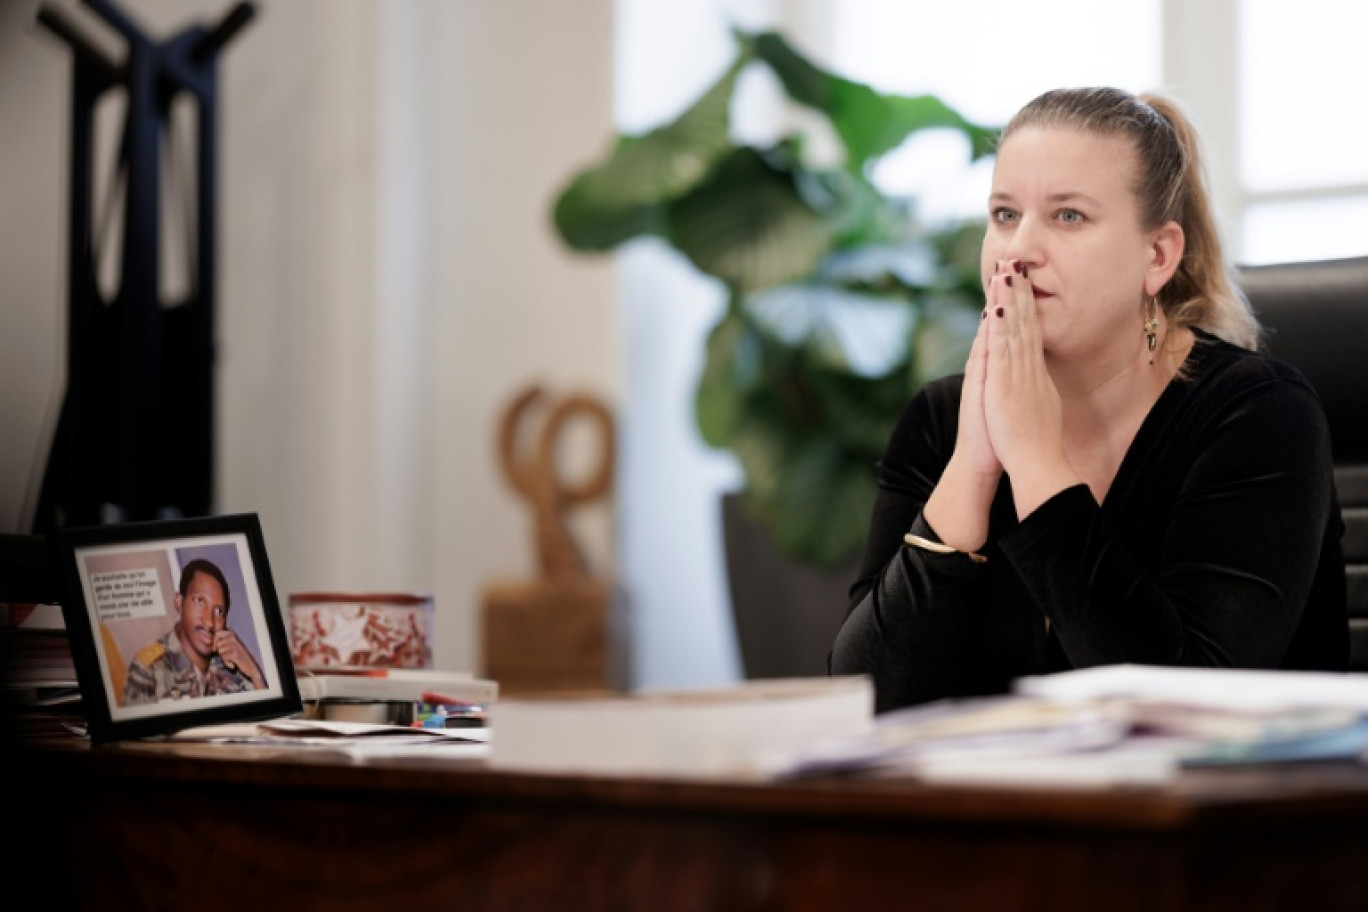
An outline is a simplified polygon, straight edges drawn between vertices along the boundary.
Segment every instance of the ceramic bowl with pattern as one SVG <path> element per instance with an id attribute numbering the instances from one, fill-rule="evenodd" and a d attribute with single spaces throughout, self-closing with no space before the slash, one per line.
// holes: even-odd
<path id="1" fill-rule="evenodd" d="M 297 669 L 334 671 L 385 668 L 433 668 L 432 639 L 434 603 L 432 595 L 412 593 L 370 593 L 302 592 L 291 594 L 289 601 L 290 641 L 294 665 Z"/>

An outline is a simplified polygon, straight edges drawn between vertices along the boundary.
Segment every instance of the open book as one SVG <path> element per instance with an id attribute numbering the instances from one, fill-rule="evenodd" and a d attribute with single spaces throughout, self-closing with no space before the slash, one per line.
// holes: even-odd
<path id="1" fill-rule="evenodd" d="M 863 676 L 748 681 L 725 688 L 644 692 L 614 696 L 503 699 L 491 708 L 492 749 L 489 764 L 496 768 L 534 772 L 668 777 L 765 777 L 786 766 L 797 751 L 818 740 L 866 731 L 873 723 L 874 692 L 871 680 Z"/>

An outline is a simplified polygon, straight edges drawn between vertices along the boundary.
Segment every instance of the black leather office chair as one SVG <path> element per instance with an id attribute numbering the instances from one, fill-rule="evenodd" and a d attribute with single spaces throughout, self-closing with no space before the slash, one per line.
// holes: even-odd
<path id="1" fill-rule="evenodd" d="M 1267 332 L 1266 347 L 1271 354 L 1298 367 L 1320 394 L 1329 421 L 1337 487 L 1346 527 L 1344 539 L 1350 624 L 1352 671 L 1368 671 L 1368 256 L 1359 258 L 1252 266 L 1239 269 L 1240 283 Z"/>

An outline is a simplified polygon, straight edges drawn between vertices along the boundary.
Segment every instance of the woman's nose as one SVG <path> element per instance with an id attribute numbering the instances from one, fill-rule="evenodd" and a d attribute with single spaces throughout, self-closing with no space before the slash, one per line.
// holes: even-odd
<path id="1" fill-rule="evenodd" d="M 1029 219 L 1023 219 L 1012 234 L 1003 251 L 1003 260 L 1016 261 L 1029 270 L 1040 262 L 1042 255 L 1041 239 L 1035 222 Z"/>

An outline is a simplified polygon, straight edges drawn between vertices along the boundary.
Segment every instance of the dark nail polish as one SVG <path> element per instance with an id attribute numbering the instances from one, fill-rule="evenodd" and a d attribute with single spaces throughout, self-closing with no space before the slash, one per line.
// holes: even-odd
<path id="1" fill-rule="evenodd" d="M 1009 274 L 1003 277 L 1004 284 L 1010 287 L 1012 284 L 1012 278 Z"/>
<path id="2" fill-rule="evenodd" d="M 1018 274 L 1024 276 L 1026 275 L 1026 267 L 1019 261 L 1013 261 L 1013 270 Z"/>
<path id="3" fill-rule="evenodd" d="M 998 307 L 995 312 L 996 316 L 1000 318 L 1004 316 L 1004 312 L 1002 307 Z"/>
<path id="4" fill-rule="evenodd" d="M 981 314 L 981 320 L 986 319 L 987 312 L 985 309 Z"/>

